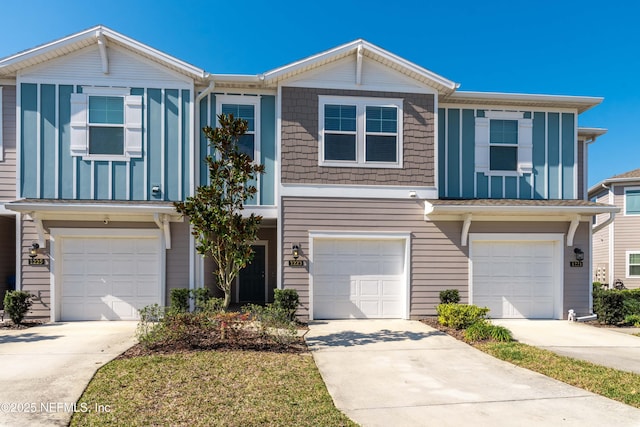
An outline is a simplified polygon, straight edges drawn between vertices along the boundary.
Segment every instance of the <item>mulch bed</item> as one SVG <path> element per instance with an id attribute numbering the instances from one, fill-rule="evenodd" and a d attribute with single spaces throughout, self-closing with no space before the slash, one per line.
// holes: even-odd
<path id="1" fill-rule="evenodd" d="M 147 346 L 143 344 L 137 344 L 117 358 L 123 359 L 151 355 L 181 353 L 206 350 L 227 351 L 255 351 L 300 354 L 309 351 L 302 337 L 298 337 L 289 343 L 282 343 L 260 335 L 253 331 L 244 329 L 236 330 L 223 339 L 217 331 L 192 329 L 188 332 L 181 334 L 179 338 L 166 340 L 159 343 Z"/>
<path id="2" fill-rule="evenodd" d="M 39 320 L 26 320 L 19 324 L 15 324 L 10 320 L 4 320 L 0 322 L 0 330 L 18 330 L 27 329 L 36 326 L 40 326 L 47 322 Z"/>

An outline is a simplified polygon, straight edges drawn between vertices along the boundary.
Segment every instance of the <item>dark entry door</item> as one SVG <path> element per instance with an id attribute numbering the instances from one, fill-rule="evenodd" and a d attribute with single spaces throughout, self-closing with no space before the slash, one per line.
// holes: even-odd
<path id="1" fill-rule="evenodd" d="M 254 257 L 251 263 L 247 265 L 244 269 L 240 271 L 239 278 L 239 302 L 265 302 L 265 268 L 266 264 L 265 255 L 266 250 L 265 246 L 260 246 L 256 245 L 252 247 L 254 251 Z"/>

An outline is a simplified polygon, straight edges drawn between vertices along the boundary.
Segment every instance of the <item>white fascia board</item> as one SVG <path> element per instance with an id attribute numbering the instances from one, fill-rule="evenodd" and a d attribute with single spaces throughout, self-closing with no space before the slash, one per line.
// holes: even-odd
<path id="1" fill-rule="evenodd" d="M 631 183 L 636 182 L 640 184 L 640 177 L 630 177 L 626 178 L 612 178 L 606 179 L 596 184 L 588 189 L 588 196 L 593 192 L 599 193 L 603 190 L 608 190 L 607 185 L 611 184 L 626 183 Z"/>
<path id="2" fill-rule="evenodd" d="M 599 137 L 607 133 L 608 129 L 604 128 L 586 127 L 580 127 L 580 125 L 577 129 L 578 135 L 578 139 L 583 138 L 587 138 L 586 143 L 589 144 L 594 142 Z"/>
<path id="3" fill-rule="evenodd" d="M 118 214 L 151 214 L 158 213 L 174 215 L 179 215 L 173 206 L 124 205 L 120 204 L 93 203 L 79 204 L 44 203 L 14 202 L 9 204 L 5 204 L 6 208 L 12 211 L 25 213 L 32 212 L 56 212 L 79 213 L 100 213 L 105 214 L 109 213 Z"/>
<path id="4" fill-rule="evenodd" d="M 593 215 L 603 213 L 619 212 L 621 208 L 614 206 L 591 207 L 579 206 L 480 206 L 465 205 L 453 206 L 442 206 L 433 205 L 429 202 L 425 202 L 425 217 L 452 214 L 464 215 L 465 214 L 508 214 L 535 215 Z"/>
<path id="5" fill-rule="evenodd" d="M 492 92 L 483 92 L 457 91 L 447 97 L 445 102 L 454 102 L 457 100 L 466 100 L 482 102 L 483 101 L 498 101 L 502 100 L 512 102 L 537 102 L 562 107 L 579 105 L 578 109 L 579 113 L 584 112 L 593 107 L 600 104 L 604 98 L 600 97 L 574 96 L 559 95 L 537 94 L 508 93 Z"/>
<path id="6" fill-rule="evenodd" d="M 430 199 L 437 198 L 438 191 L 436 187 L 408 186 L 378 186 L 356 185 L 288 184 L 281 184 L 279 188 L 279 193 L 281 197 L 315 197 L 338 198 L 409 199 Z"/>
<path id="7" fill-rule="evenodd" d="M 264 78 L 260 75 L 255 75 L 233 74 L 210 74 L 210 78 L 215 82 L 234 83 L 234 82 L 241 83 L 254 83 L 264 81 Z"/>

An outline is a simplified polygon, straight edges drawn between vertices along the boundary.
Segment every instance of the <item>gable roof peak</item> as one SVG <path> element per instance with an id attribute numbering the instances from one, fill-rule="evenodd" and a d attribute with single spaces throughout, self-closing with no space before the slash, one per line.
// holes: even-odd
<path id="1" fill-rule="evenodd" d="M 455 91 L 459 86 L 458 84 L 394 54 L 361 38 L 352 41 L 263 73 L 261 77 L 265 82 L 274 83 L 291 78 L 352 55 L 363 55 L 392 68 L 397 71 L 436 89 L 440 94 L 449 94 Z"/>
<path id="2" fill-rule="evenodd" d="M 84 30 L 32 48 L 22 51 L 10 56 L 0 59 L 0 77 L 7 76 L 14 76 L 20 70 L 40 64 L 99 43 L 112 43 L 134 52 L 152 61 L 197 80 L 203 80 L 209 75 L 203 70 L 126 36 L 104 25 L 100 24 Z"/>

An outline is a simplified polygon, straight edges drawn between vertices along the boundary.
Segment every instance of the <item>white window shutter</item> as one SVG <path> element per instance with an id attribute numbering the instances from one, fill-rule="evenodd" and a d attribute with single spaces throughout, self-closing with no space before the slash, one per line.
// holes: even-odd
<path id="1" fill-rule="evenodd" d="M 523 173 L 531 173 L 533 169 L 532 158 L 532 150 L 533 146 L 532 141 L 532 130 L 533 126 L 532 119 L 519 119 L 518 122 L 518 172 Z"/>
<path id="2" fill-rule="evenodd" d="M 475 168 L 476 172 L 488 172 L 489 168 L 489 119 L 485 117 L 476 117 L 475 122 Z"/>
<path id="3" fill-rule="evenodd" d="M 70 98 L 71 102 L 70 137 L 70 146 L 71 156 L 85 156 L 88 152 L 88 96 L 84 94 L 73 93 Z"/>
<path id="4" fill-rule="evenodd" d="M 137 158 L 142 157 L 142 136 L 143 130 L 142 123 L 143 101 L 143 97 L 136 95 L 125 96 L 124 110 L 125 116 L 125 154 L 131 158 Z"/>

